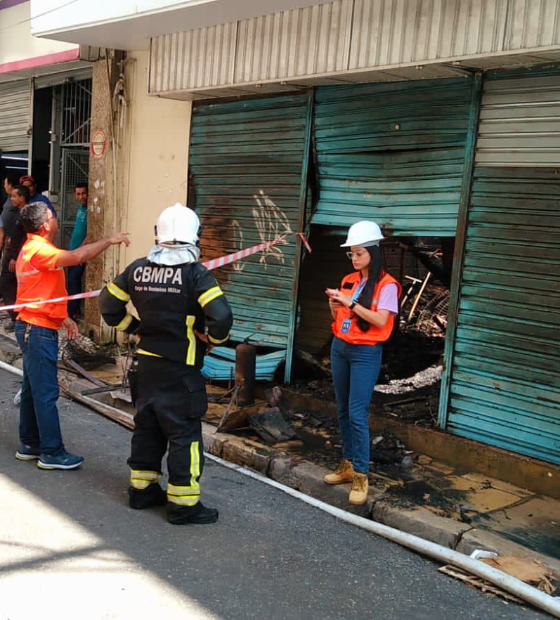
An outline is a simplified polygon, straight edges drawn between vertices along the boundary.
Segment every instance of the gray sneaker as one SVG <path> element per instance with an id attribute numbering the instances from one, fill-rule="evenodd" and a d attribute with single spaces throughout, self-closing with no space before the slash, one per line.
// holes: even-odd
<path id="1" fill-rule="evenodd" d="M 56 456 L 41 454 L 38 461 L 38 467 L 45 470 L 51 470 L 55 469 L 68 470 L 77 468 L 84 462 L 84 458 L 82 456 L 74 455 L 66 451 L 63 453 Z"/>
<path id="2" fill-rule="evenodd" d="M 34 447 L 22 443 L 19 447 L 14 456 L 19 460 L 25 461 L 32 460 L 36 460 L 40 458 L 40 451 L 38 447 Z"/>

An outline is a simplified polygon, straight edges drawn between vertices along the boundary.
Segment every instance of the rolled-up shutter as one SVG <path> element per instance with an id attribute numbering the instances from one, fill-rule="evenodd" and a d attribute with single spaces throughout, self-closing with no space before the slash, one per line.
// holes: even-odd
<path id="1" fill-rule="evenodd" d="M 69 81 L 76 81 L 90 79 L 92 78 L 93 72 L 92 67 L 86 67 L 81 69 L 72 69 L 64 71 L 59 71 L 55 73 L 51 73 L 44 75 L 38 76 L 34 78 L 34 88 L 38 89 L 56 86 L 66 83 Z"/>
<path id="2" fill-rule="evenodd" d="M 455 236 L 465 160 L 465 149 L 473 84 L 473 80 L 461 78 L 347 86 L 322 87 L 317 89 L 315 113 L 315 142 L 319 171 L 320 198 L 312 223 L 346 228 L 358 219 L 372 219 L 394 234 Z"/>
<path id="3" fill-rule="evenodd" d="M 5 152 L 24 151 L 29 150 L 29 139 L 27 131 L 30 124 L 31 102 L 31 87 L 29 79 L 5 83 L 0 83 L 0 149 Z"/>

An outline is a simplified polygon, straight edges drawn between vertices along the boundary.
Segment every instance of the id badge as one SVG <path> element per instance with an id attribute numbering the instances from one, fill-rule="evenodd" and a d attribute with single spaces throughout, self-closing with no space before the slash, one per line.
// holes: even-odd
<path id="1" fill-rule="evenodd" d="M 349 333 L 351 325 L 351 320 L 349 319 L 345 319 L 342 324 L 341 329 L 341 333 Z"/>

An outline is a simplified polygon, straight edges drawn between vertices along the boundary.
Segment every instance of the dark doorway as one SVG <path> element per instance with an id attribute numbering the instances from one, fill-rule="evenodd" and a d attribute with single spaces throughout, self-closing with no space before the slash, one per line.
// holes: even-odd
<path id="1" fill-rule="evenodd" d="M 31 168 L 31 172 L 37 184 L 38 192 L 41 193 L 49 189 L 50 163 L 51 144 L 52 136 L 51 132 L 52 122 L 52 88 L 48 87 L 35 90 L 33 104 L 33 132 L 32 136 L 33 144 Z"/>

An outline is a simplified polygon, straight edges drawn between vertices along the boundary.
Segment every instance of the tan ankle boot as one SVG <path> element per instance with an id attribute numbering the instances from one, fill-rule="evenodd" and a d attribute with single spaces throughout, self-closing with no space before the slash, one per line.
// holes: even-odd
<path id="1" fill-rule="evenodd" d="M 368 479 L 367 474 L 354 473 L 353 482 L 351 490 L 349 496 L 349 503 L 353 505 L 363 505 L 367 501 L 368 489 Z"/>
<path id="2" fill-rule="evenodd" d="M 352 462 L 344 458 L 340 463 L 336 470 L 332 473 L 324 476 L 324 482 L 328 484 L 334 485 L 343 483 L 352 482 L 354 478 L 354 472 Z"/>

